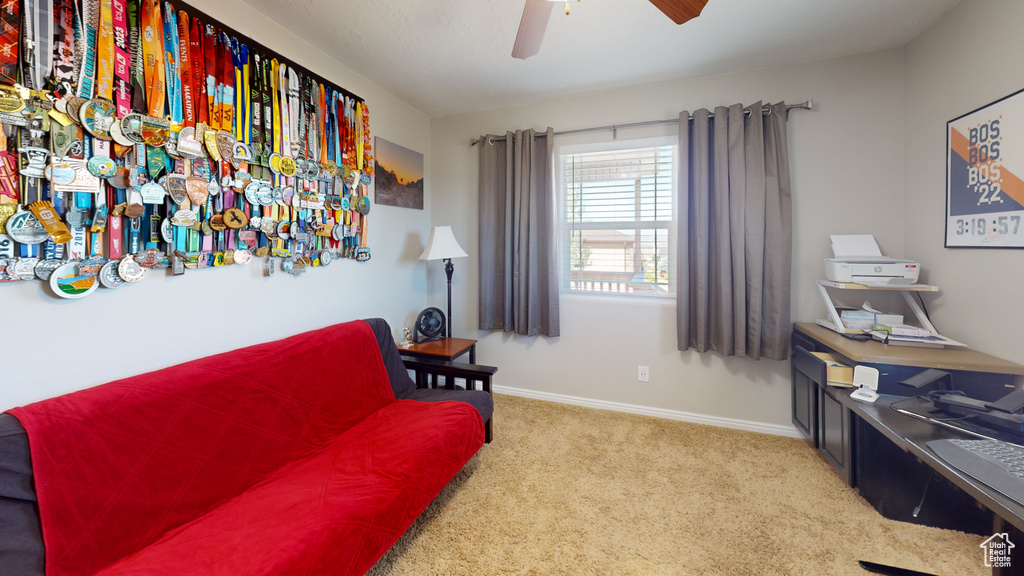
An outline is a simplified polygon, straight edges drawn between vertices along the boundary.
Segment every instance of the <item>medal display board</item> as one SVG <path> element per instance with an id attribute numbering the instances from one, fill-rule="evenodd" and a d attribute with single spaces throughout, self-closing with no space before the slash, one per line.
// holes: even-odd
<path id="1" fill-rule="evenodd" d="M 58 298 L 76 298 L 142 281 L 153 268 L 172 276 L 203 268 L 245 265 L 259 258 L 266 275 L 278 269 L 296 275 L 345 259 L 365 262 L 371 258 L 367 235 L 373 167 L 368 107 L 362 99 L 186 4 L 146 0 L 43 0 L 35 3 L 11 2 L 2 15 L 4 40 L 14 46 L 0 63 L 0 283 L 40 281 Z"/>

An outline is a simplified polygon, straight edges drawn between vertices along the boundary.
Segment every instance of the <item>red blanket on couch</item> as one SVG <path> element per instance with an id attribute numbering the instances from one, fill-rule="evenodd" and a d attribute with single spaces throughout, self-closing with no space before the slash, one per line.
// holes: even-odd
<path id="1" fill-rule="evenodd" d="M 477 410 L 463 402 L 424 403 L 394 399 L 373 333 L 359 320 L 191 362 L 11 410 L 28 432 L 45 545 L 47 575 L 205 575 L 362 574 L 391 546 L 483 443 L 483 423 Z"/>

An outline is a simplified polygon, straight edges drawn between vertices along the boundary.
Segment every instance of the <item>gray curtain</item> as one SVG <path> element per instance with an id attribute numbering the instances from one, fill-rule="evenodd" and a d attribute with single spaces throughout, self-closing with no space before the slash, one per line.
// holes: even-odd
<path id="1" fill-rule="evenodd" d="M 559 298 L 556 225 L 556 202 L 550 173 L 553 130 L 548 127 L 546 134 L 528 130 L 508 132 L 503 139 L 492 135 L 480 137 L 479 199 L 480 293 L 479 328 L 483 330 L 501 330 L 529 336 L 559 336 Z"/>
<path id="2" fill-rule="evenodd" d="M 760 102 L 745 108 L 739 104 L 716 108 L 713 116 L 705 109 L 695 111 L 691 122 L 687 111 L 680 113 L 680 174 L 678 186 L 679 230 L 677 237 L 677 337 L 679 350 L 715 351 L 723 355 L 743 355 L 753 358 L 785 359 L 789 353 L 792 238 L 791 194 L 786 124 L 787 112 L 784 102 L 773 105 L 765 116 Z"/>

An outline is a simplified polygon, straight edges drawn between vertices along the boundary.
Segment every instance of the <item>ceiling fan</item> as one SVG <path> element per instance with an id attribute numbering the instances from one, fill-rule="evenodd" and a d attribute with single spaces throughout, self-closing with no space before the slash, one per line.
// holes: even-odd
<path id="1" fill-rule="evenodd" d="M 519 28 L 512 53 L 514 58 L 525 59 L 538 53 L 552 11 L 555 4 L 564 1 L 566 6 L 566 14 L 569 14 L 569 0 L 526 0 Z M 700 15 L 708 0 L 649 0 L 653 4 L 677 24 L 681 24 Z"/>

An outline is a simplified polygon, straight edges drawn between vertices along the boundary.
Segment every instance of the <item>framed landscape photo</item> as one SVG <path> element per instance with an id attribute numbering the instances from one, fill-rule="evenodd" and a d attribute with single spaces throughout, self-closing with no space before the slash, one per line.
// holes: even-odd
<path id="1" fill-rule="evenodd" d="M 377 136 L 375 152 L 375 203 L 385 205 L 418 209 L 423 210 L 424 194 L 424 158 L 422 154 L 393 143 Z"/>
<path id="2" fill-rule="evenodd" d="M 945 247 L 1001 248 L 1024 248 L 1024 89 L 952 120 L 947 123 L 947 183 Z"/>

